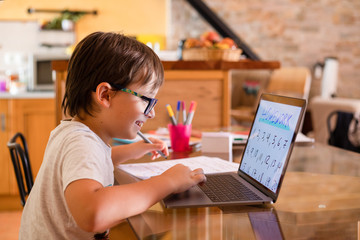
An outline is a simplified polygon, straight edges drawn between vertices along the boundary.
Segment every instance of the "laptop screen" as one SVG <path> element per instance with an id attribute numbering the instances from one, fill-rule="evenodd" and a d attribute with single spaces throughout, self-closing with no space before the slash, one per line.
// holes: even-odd
<path id="1" fill-rule="evenodd" d="M 278 193 L 277 192 L 283 171 L 292 142 L 297 125 L 302 112 L 302 107 L 261 99 L 258 108 L 245 149 L 244 150 L 243 157 L 238 170 L 240 171 L 274 193 Z"/>

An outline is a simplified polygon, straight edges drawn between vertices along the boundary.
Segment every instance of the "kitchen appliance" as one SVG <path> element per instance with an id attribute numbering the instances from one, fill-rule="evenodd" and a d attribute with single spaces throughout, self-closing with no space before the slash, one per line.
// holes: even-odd
<path id="1" fill-rule="evenodd" d="M 53 76 L 53 70 L 52 72 L 51 62 L 55 60 L 69 60 L 69 55 L 58 53 L 60 54 L 34 54 L 30 57 L 29 62 L 29 72 L 28 91 L 53 91 L 55 87 L 54 80 L 55 82 L 55 76 Z"/>
<path id="2" fill-rule="evenodd" d="M 314 75 L 315 79 L 320 79 L 321 77 L 321 97 L 326 98 L 331 98 L 336 96 L 337 90 L 338 77 L 339 65 L 338 59 L 335 57 L 326 57 L 323 63 L 319 62 L 317 62 L 314 66 Z"/>

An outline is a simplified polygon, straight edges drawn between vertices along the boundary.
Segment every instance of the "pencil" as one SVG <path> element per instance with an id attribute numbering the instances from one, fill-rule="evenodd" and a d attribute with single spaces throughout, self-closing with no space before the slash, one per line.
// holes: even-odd
<path id="1" fill-rule="evenodd" d="M 190 125 L 192 121 L 194 115 L 194 111 L 195 113 L 197 103 L 195 101 L 191 101 L 189 112 L 185 125 Z"/>
<path id="2" fill-rule="evenodd" d="M 170 105 L 168 104 L 166 104 L 166 106 L 168 113 L 170 117 L 170 121 L 171 120 L 173 125 L 177 125 L 177 122 L 174 116 L 173 110 L 172 109 Z"/>
<path id="3" fill-rule="evenodd" d="M 176 118 L 175 118 L 178 123 L 179 121 L 179 114 L 181 105 L 181 101 L 178 101 L 177 104 L 176 114 Z"/>
<path id="4" fill-rule="evenodd" d="M 183 123 L 185 126 L 186 120 L 186 112 L 185 101 L 182 101 L 182 105 L 183 119 Z"/>
<path id="5" fill-rule="evenodd" d="M 195 101 L 191 101 L 190 105 L 189 114 L 186 120 L 185 126 L 186 125 L 190 125 L 194 116 L 196 108 L 196 103 Z"/>
<path id="6" fill-rule="evenodd" d="M 139 131 L 136 133 L 147 143 L 153 144 L 144 134 Z M 162 152 L 158 150 L 157 151 L 160 155 L 166 159 L 167 159 L 167 155 L 166 157 L 165 154 Z"/>

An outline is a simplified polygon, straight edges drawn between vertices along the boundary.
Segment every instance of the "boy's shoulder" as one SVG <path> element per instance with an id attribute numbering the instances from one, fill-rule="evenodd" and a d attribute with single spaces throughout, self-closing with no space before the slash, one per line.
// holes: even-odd
<path id="1" fill-rule="evenodd" d="M 84 135 L 94 135 L 95 133 L 91 131 L 89 127 L 82 123 L 77 121 L 66 120 L 62 120 L 60 124 L 51 132 L 50 137 L 51 138 L 55 138 L 61 136 L 64 138 L 79 136 Z"/>
<path id="2" fill-rule="evenodd" d="M 67 119 L 69 120 L 62 120 L 58 126 L 52 131 L 54 132 L 58 132 L 71 131 L 69 132 L 77 131 L 88 132 L 92 132 L 88 126 L 80 122 L 71 120 L 72 119 Z"/>
<path id="3" fill-rule="evenodd" d="M 86 125 L 80 122 L 76 121 L 66 120 L 62 120 L 60 124 L 52 131 L 50 135 L 49 142 L 55 142 L 59 144 L 67 144 L 71 143 L 71 145 L 77 142 L 80 143 L 80 142 L 84 143 L 89 144 L 93 142 L 92 146 L 97 145 L 103 148 L 108 148 L 108 145 L 105 144 L 98 135 L 94 132 Z"/>

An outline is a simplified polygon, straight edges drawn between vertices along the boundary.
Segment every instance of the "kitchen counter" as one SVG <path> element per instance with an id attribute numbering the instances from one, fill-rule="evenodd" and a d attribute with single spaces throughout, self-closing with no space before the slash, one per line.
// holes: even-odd
<path id="1" fill-rule="evenodd" d="M 0 92 L 0 99 L 40 99 L 55 98 L 55 92 L 53 91 L 35 91 L 33 92 L 22 92 L 15 94 L 14 94 L 7 92 Z"/>
<path id="2" fill-rule="evenodd" d="M 231 123 L 231 117 L 230 113 L 231 107 L 232 81 L 232 70 L 272 70 L 280 68 L 280 62 L 276 61 L 263 61 L 241 60 L 236 62 L 220 61 L 162 61 L 164 69 L 164 83 L 157 95 L 159 103 L 156 109 L 156 118 L 149 121 L 142 127 L 143 131 L 156 130 L 157 128 L 167 126 L 169 118 L 164 104 L 171 104 L 175 107 L 177 100 L 185 101 L 188 106 L 192 100 L 198 103 L 196 115 L 192 123 L 193 128 L 209 129 L 219 127 L 228 127 Z M 52 61 L 52 69 L 56 71 L 56 105 L 57 123 L 65 117 L 61 109 L 61 104 L 64 92 L 68 61 Z"/>
<path id="3" fill-rule="evenodd" d="M 280 61 L 256 61 L 245 59 L 237 61 L 162 61 L 165 71 L 170 70 L 220 70 L 225 71 L 229 70 L 254 69 L 267 69 L 271 70 L 280 68 Z"/>
<path id="4" fill-rule="evenodd" d="M 280 61 L 256 61 L 245 59 L 238 61 L 162 61 L 163 66 L 165 71 L 170 70 L 223 70 L 223 71 L 239 69 L 267 69 L 272 70 L 280 68 Z M 66 71 L 68 66 L 68 61 L 62 60 L 58 61 L 52 61 L 52 69 L 56 71 Z"/>

